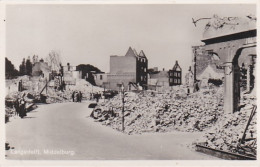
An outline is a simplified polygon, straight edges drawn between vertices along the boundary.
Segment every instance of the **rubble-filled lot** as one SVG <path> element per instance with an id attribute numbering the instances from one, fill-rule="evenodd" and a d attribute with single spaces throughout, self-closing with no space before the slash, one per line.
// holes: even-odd
<path id="1" fill-rule="evenodd" d="M 52 80 L 48 85 L 47 90 L 47 92 L 45 88 L 40 96 L 40 94 L 46 83 L 47 82 L 43 79 L 39 77 L 22 76 L 15 79 L 10 80 L 6 80 L 6 91 L 5 104 L 6 102 L 5 108 L 6 118 L 7 122 L 11 116 L 12 117 L 17 114 L 15 110 L 15 104 L 17 100 L 23 98 L 26 103 L 26 110 L 29 111 L 36 108 L 37 107 L 37 103 L 43 102 L 43 99 L 45 99 L 47 104 L 52 103 L 59 103 L 63 102 L 72 101 L 72 92 L 75 91 L 81 91 L 85 99 L 90 97 L 90 93 L 101 92 L 103 89 L 92 85 L 86 81 L 82 79 L 77 81 L 76 85 L 70 85 L 66 86 L 66 90 L 62 91 L 55 90 L 53 86 L 49 86 L 54 84 Z M 18 85 L 19 81 L 22 81 L 22 83 L 24 90 L 22 91 L 18 91 Z"/>
<path id="2" fill-rule="evenodd" d="M 211 148 L 237 153 L 256 156 L 256 141 L 256 113 L 254 116 L 248 128 L 246 135 L 246 141 L 238 146 L 244 132 L 250 116 L 253 106 L 256 105 L 256 97 L 254 92 L 249 94 L 242 94 L 240 101 L 241 110 L 234 113 L 224 113 L 223 108 L 223 87 L 213 87 L 209 89 L 202 89 L 198 92 L 188 95 L 185 93 L 185 89 L 180 88 L 167 93 L 145 92 L 137 93 L 127 92 L 125 98 L 124 126 L 125 128 L 124 133 L 131 134 L 139 134 L 149 132 L 167 132 L 176 130 L 190 132 L 199 131 L 203 131 L 204 135 L 199 139 L 195 139 L 194 143 L 199 143 L 207 146 Z M 97 121 L 103 124 L 119 131 L 122 131 L 122 95 L 121 94 L 108 101 L 99 103 L 93 111 L 91 116 Z"/>
<path id="3" fill-rule="evenodd" d="M 127 92 L 125 99 L 125 110 L 124 114 L 125 122 L 125 133 L 130 134 L 139 134 L 147 132 L 166 132 L 175 130 L 182 131 L 202 131 L 211 127 L 212 127 L 223 113 L 223 88 L 215 87 L 211 89 L 204 89 L 193 94 L 187 95 L 186 90 L 179 86 L 178 88 L 167 93 L 145 92 L 137 93 Z M 120 131 L 122 130 L 122 95 L 119 95 L 108 101 L 99 103 L 93 112 L 92 117 L 98 121 L 104 124 Z"/>
<path id="4" fill-rule="evenodd" d="M 257 130 L 256 128 L 257 124 L 256 119 L 256 114 L 254 115 L 252 120 L 246 132 L 246 139 L 253 139 L 247 141 L 240 146 L 246 150 L 240 149 L 238 146 L 245 130 L 247 124 L 254 105 L 256 105 L 256 96 L 252 94 L 243 94 L 241 100 L 241 106 L 243 106 L 239 112 L 231 113 L 225 113 L 214 127 L 205 132 L 202 138 L 196 140 L 196 143 L 201 143 L 211 148 L 242 154 L 246 154 L 256 156 L 257 141 L 256 143 Z"/>

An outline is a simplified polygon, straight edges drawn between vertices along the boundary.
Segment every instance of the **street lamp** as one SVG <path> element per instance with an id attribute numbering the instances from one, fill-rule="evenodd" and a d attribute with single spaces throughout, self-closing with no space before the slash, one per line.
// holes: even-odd
<path id="1" fill-rule="evenodd" d="M 121 88 L 122 94 L 122 130 L 124 133 L 124 106 L 125 100 L 124 99 L 125 95 L 125 91 L 123 83 L 122 84 Z"/>

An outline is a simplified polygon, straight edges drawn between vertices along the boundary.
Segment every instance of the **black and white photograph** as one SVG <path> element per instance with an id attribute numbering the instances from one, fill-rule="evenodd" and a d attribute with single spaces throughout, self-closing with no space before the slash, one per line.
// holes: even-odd
<path id="1" fill-rule="evenodd" d="M 215 4 L 211 3 L 198 4 L 156 3 L 93 3 L 6 3 L 5 14 L 2 21 L 5 31 L 5 40 L 4 73 L 5 91 L 4 95 L 5 115 L 5 142 L 4 161 L 23 160 L 163 160 L 212 160 L 216 161 L 237 160 L 256 162 L 257 158 L 257 71 L 257 7 L 256 3 Z"/>

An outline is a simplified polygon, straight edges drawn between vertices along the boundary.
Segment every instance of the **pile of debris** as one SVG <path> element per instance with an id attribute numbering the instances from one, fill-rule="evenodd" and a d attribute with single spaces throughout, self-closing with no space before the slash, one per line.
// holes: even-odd
<path id="1" fill-rule="evenodd" d="M 95 86 L 94 86 L 87 81 L 83 79 L 79 79 L 78 81 L 77 79 L 76 85 L 70 85 L 66 86 L 66 95 L 69 95 L 66 97 L 71 97 L 73 91 L 81 91 L 83 94 L 83 99 L 90 99 L 91 97 L 91 93 L 101 93 L 103 90 L 103 88 Z"/>
<path id="2" fill-rule="evenodd" d="M 212 89 L 205 89 L 190 95 L 189 96 L 181 86 L 180 88 L 167 93 L 145 92 L 137 93 L 127 92 L 125 97 L 124 112 L 124 121 L 125 133 L 132 134 L 139 134 L 147 132 L 166 132 L 175 130 L 182 131 L 202 131 L 211 127 L 215 124 L 218 119 L 223 113 L 223 88 L 216 87 Z M 99 103 L 93 111 L 92 117 L 98 121 L 117 130 L 122 130 L 122 94 L 120 94 L 108 101 Z M 106 114 L 110 112 L 116 113 L 113 115 Z"/>
<path id="3" fill-rule="evenodd" d="M 17 109 L 15 105 L 18 103 L 19 99 L 25 101 L 25 107 L 27 112 L 35 108 L 37 103 L 59 103 L 63 102 L 72 101 L 72 91 L 81 91 L 84 97 L 89 97 L 90 92 L 101 92 L 103 89 L 92 85 L 88 82 L 84 80 L 78 80 L 75 85 L 71 85 L 67 86 L 66 90 L 61 91 L 54 89 L 54 86 L 48 86 L 46 92 L 46 89 L 43 90 L 46 84 L 46 80 L 40 78 L 40 77 L 21 76 L 17 78 L 10 80 L 6 80 L 6 91 L 5 104 L 6 102 L 5 108 L 6 112 L 5 118 L 8 123 L 9 118 L 16 115 Z M 21 80 L 23 89 L 22 91 L 18 91 L 18 84 Z"/>
<path id="4" fill-rule="evenodd" d="M 256 111 L 252 114 L 255 105 L 256 107 L 256 96 L 249 94 L 244 94 L 241 99 L 242 105 L 241 103 L 242 108 L 238 112 L 232 113 L 225 113 L 215 126 L 204 133 L 203 138 L 197 139 L 195 143 L 199 143 L 214 149 L 216 149 L 236 153 L 244 154 L 254 156 L 256 156 L 256 150 L 257 146 L 256 137 L 256 128 L 257 124 L 256 119 Z M 247 124 L 249 125 L 246 130 Z M 248 121 L 252 118 L 250 122 Z"/>
<path id="5" fill-rule="evenodd" d="M 20 107 L 22 102 L 23 104 L 24 102 L 24 109 L 28 112 L 29 112 L 37 107 L 35 104 L 39 99 L 41 97 L 37 96 L 37 94 L 36 92 L 32 92 L 25 91 L 21 92 L 13 92 L 7 95 L 5 99 L 5 122 L 8 122 L 10 117 L 17 115 L 21 116 L 19 112 L 18 111 L 18 107 Z M 21 108 L 20 110 L 22 110 Z"/>

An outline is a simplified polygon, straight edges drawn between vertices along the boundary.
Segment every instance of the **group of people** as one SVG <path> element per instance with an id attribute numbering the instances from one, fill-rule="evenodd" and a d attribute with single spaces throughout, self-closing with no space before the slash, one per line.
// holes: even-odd
<path id="1" fill-rule="evenodd" d="M 73 91 L 72 96 L 73 103 L 74 102 L 81 102 L 82 100 L 82 95 L 81 91 Z"/>
<path id="2" fill-rule="evenodd" d="M 100 93 L 90 93 L 90 100 L 91 100 L 95 99 L 97 101 L 95 102 L 99 102 L 99 100 L 102 96 L 102 94 Z"/>

